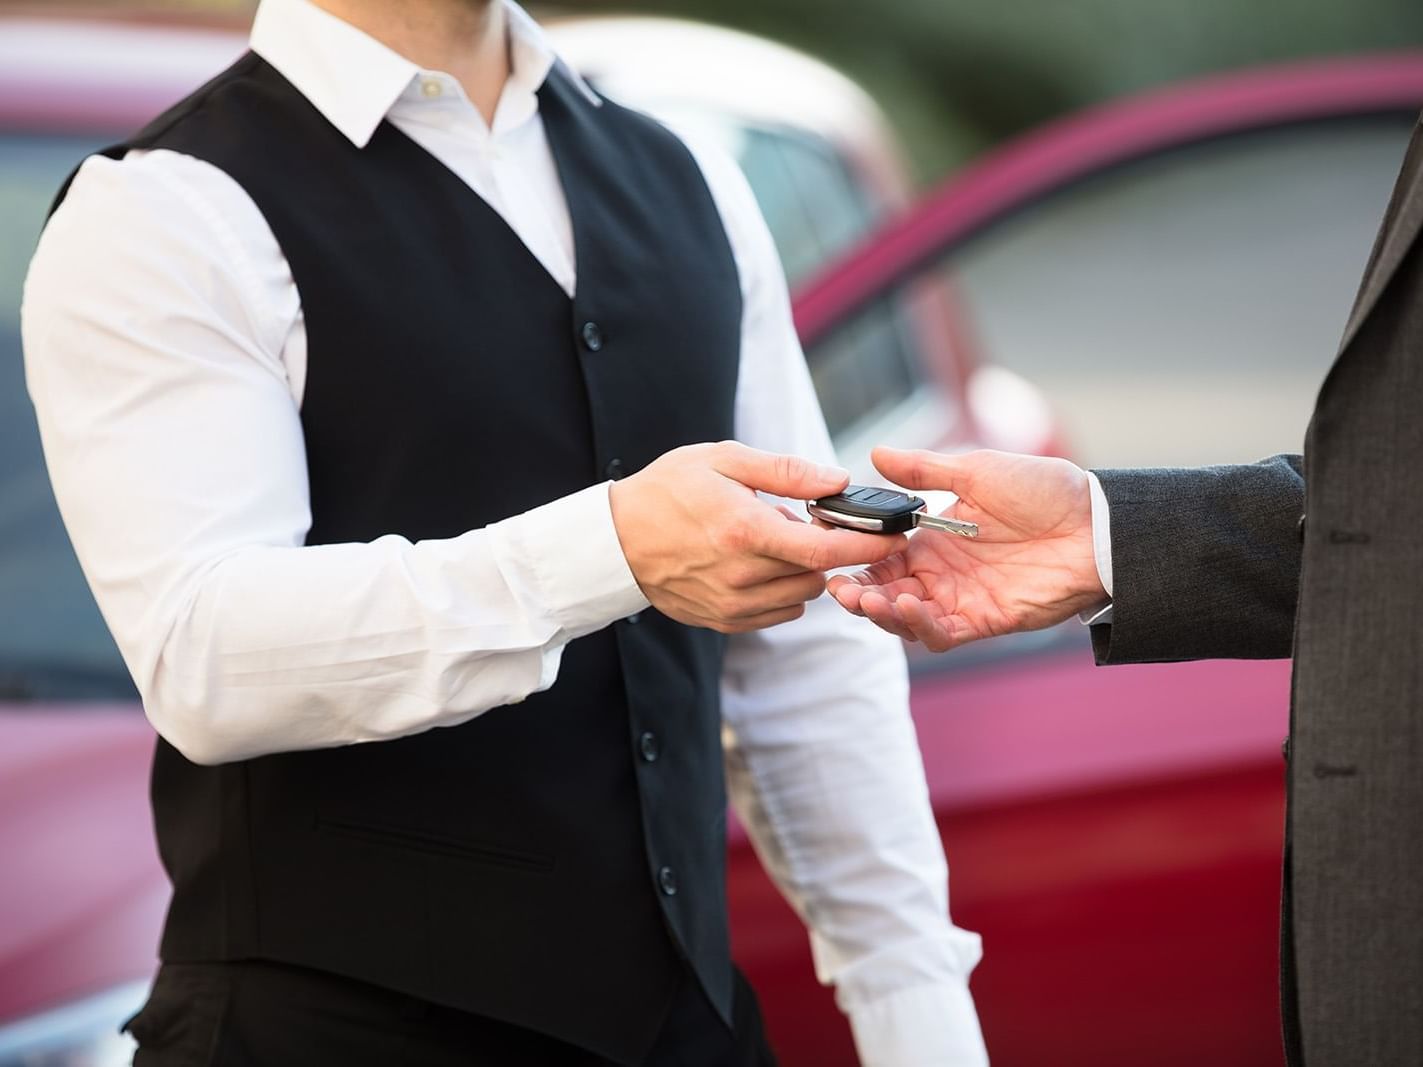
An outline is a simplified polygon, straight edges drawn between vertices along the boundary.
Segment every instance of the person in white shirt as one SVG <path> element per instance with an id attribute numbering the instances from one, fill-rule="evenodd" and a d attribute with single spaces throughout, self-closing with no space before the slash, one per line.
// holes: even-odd
<path id="1" fill-rule="evenodd" d="M 476 976 L 496 955 L 466 960 L 464 979 L 393 978 L 335 942 L 346 893 L 312 886 L 356 852 L 331 852 L 300 878 L 261 869 L 292 827 L 263 814 L 259 778 L 280 767 L 290 790 L 366 761 L 460 742 L 534 799 L 560 786 L 488 747 L 496 729 L 546 734 L 580 648 L 619 649 L 634 704 L 630 651 L 712 630 L 729 636 L 720 673 L 720 719 L 731 798 L 772 875 L 809 925 L 819 977 L 835 985 L 865 1063 L 889 1067 L 987 1062 L 967 981 L 981 948 L 948 918 L 947 876 L 908 710 L 906 670 L 898 643 L 858 626 L 822 596 L 827 569 L 882 559 L 902 541 L 814 527 L 768 497 L 806 499 L 844 487 L 791 322 L 784 278 L 751 192 L 731 161 L 690 145 L 734 265 L 735 336 L 726 396 L 732 441 L 679 446 L 629 472 L 612 456 L 607 479 L 443 536 L 410 536 L 376 525 L 366 535 L 330 537 L 329 486 L 380 481 L 330 454 L 323 428 L 341 420 L 335 383 L 364 373 L 358 326 L 345 336 L 297 239 L 306 207 L 282 221 L 310 160 L 415 159 L 432 199 L 451 197 L 491 241 L 515 249 L 543 307 L 596 299 L 603 280 L 580 269 L 617 230 L 568 179 L 566 154 L 601 136 L 586 121 L 626 124 L 674 166 L 681 147 L 595 95 L 560 64 L 537 26 L 513 3 L 478 0 L 263 0 L 238 73 L 146 139 L 84 162 L 45 231 L 27 279 L 23 317 L 27 373 L 58 502 L 87 577 L 161 737 L 154 803 L 176 892 L 156 996 L 134 1023 L 142 1063 L 170 1063 L 174 1017 L 211 1022 L 214 1048 L 297 1037 L 260 1061 L 323 1062 L 315 1002 L 361 1005 L 372 1020 L 472 1007 L 436 1024 L 459 1062 L 504 1062 L 496 1051 L 539 1040 L 541 1062 L 673 1062 L 714 1025 L 756 1028 L 716 998 L 715 966 L 696 957 L 666 1013 L 626 1040 L 561 1007 L 501 999 L 519 975 Z M 281 122 L 220 165 L 170 132 L 220 144 L 203 115 L 256 84 L 315 132 L 281 165 Z M 251 929 L 203 934 L 208 917 L 179 914 L 202 895 L 211 837 L 250 836 Z M 722 890 L 678 883 L 676 870 L 653 859 L 650 884 L 685 955 Z M 590 317 L 575 334 L 597 430 L 599 356 L 636 339 Z M 683 727 L 672 721 L 636 736 L 635 759 L 646 818 L 660 748 Z M 193 830 L 202 794 L 231 795 L 237 767 L 249 812 Z M 386 270 L 430 272 L 431 304 L 400 315 L 436 316 L 440 250 L 398 264 L 390 242 Z M 342 1032 L 344 1062 L 389 1055 L 371 1024 Z M 408 476 L 435 481 L 467 457 L 432 446 Z M 426 762 L 394 802 L 436 821 L 452 816 L 407 798 L 415 782 L 445 788 Z M 484 463 L 516 473 L 539 441 L 515 439 Z M 402 434 L 414 438 L 443 416 L 437 389 Z M 394 764 L 362 763 L 370 775 L 343 794 L 379 793 Z M 285 948 L 274 915 L 308 890 L 294 932 Z M 292 849 L 292 865 L 336 845 L 334 832 Z M 469 332 L 499 331 L 505 309 L 495 302 Z M 429 833 L 410 837 L 425 856 L 453 848 Z M 353 318 L 383 313 L 355 292 L 345 306 Z M 397 916 L 351 918 L 363 939 Z M 481 488 L 456 479 L 436 496 L 479 495 Z M 550 951 L 582 967 L 580 944 L 555 944 Z M 502 862 L 538 869 L 544 860 L 511 851 Z M 262 1013 L 273 1020 L 242 1037 L 239 1022 Z M 374 998 L 387 985 L 408 999 L 396 1007 Z M 502 916 L 470 916 L 494 937 Z M 651 829 L 646 848 L 679 847 Z M 743 1051 L 710 1062 L 760 1062 Z M 347 213 L 352 231 L 380 225 Z M 545 959 L 544 982 L 565 964 Z"/>

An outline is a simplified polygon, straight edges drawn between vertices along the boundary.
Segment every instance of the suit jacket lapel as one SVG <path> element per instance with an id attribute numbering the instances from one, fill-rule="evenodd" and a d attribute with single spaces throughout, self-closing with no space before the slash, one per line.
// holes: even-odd
<path id="1" fill-rule="evenodd" d="M 1341 342 L 1340 351 L 1346 349 L 1376 304 L 1381 294 L 1423 226 L 1423 124 L 1416 125 L 1379 234 L 1369 259 L 1359 293 Z"/>

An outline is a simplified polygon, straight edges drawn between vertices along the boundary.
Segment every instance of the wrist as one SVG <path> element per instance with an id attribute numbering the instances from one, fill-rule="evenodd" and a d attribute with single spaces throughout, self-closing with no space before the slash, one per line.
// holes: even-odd
<path id="1" fill-rule="evenodd" d="M 634 517 L 639 510 L 636 474 L 630 478 L 608 483 L 608 497 L 611 520 L 615 534 L 627 565 L 635 580 L 641 587 L 641 539 L 636 535 L 637 521 Z"/>
<path id="2" fill-rule="evenodd" d="M 667 532 L 672 516 L 668 513 L 670 502 L 658 491 L 659 485 L 644 471 L 608 484 L 608 499 L 612 525 L 629 570 L 640 589 L 646 594 L 666 581 L 674 560 L 669 558 L 669 544 L 671 540 Z"/>
<path id="3" fill-rule="evenodd" d="M 1113 599 L 1113 579 L 1111 549 L 1110 507 L 1100 481 L 1094 472 L 1088 471 L 1086 475 L 1088 485 L 1093 562 L 1097 583 L 1100 588 L 1099 603 L 1107 603 Z"/>

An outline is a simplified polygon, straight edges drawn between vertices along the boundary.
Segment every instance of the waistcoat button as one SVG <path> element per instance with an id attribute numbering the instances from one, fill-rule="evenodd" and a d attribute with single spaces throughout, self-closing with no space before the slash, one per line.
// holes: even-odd
<path id="1" fill-rule="evenodd" d="M 660 755 L 660 741 L 654 732 L 643 732 L 639 739 L 639 752 L 644 762 L 651 763 L 656 761 Z"/>
<path id="2" fill-rule="evenodd" d="M 590 352 L 598 352 L 603 346 L 604 340 L 601 328 L 596 322 L 588 321 L 582 326 L 581 337 L 584 347 Z"/>
<path id="3" fill-rule="evenodd" d="M 613 458 L 607 465 L 605 469 L 606 477 L 611 480 L 616 480 L 621 479 L 624 475 L 624 464 L 620 458 Z"/>
<path id="4" fill-rule="evenodd" d="M 663 866 L 658 873 L 658 884 L 663 894 L 670 897 L 676 895 L 678 888 L 675 872 L 669 867 Z"/>

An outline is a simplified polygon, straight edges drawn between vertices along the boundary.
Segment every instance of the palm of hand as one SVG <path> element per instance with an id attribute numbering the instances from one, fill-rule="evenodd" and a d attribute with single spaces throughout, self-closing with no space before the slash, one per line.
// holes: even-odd
<path id="1" fill-rule="evenodd" d="M 971 476 L 954 485 L 962 499 L 947 513 L 980 526 L 980 536 L 972 540 L 925 529 L 912 536 L 908 548 L 851 579 L 836 579 L 830 587 L 842 605 L 906 639 L 920 641 L 936 652 L 973 640 L 1052 625 L 1103 598 L 1093 558 L 1090 504 L 1083 471 L 1064 461 L 981 453 L 963 459 L 972 462 Z"/>

